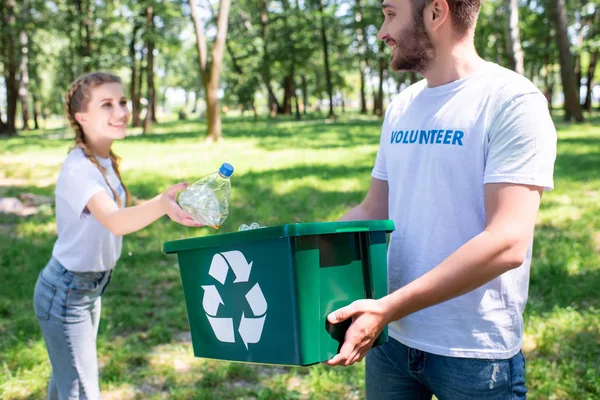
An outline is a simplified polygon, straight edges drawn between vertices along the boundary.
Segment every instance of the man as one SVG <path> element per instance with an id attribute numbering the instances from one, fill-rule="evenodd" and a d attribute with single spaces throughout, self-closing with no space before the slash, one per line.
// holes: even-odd
<path id="1" fill-rule="evenodd" d="M 473 37 L 481 0 L 384 0 L 382 7 L 385 18 L 378 37 L 392 48 L 391 69 L 420 72 L 425 78 L 394 97 L 386 112 L 370 188 L 363 202 L 345 215 L 342 220 L 394 219 L 396 229 L 391 236 L 388 253 L 388 295 L 378 300 L 359 300 L 330 314 L 328 318 L 332 324 L 353 318 L 340 351 L 327 365 L 348 365 L 362 360 L 385 325 L 389 325 L 390 342 L 371 350 L 366 361 L 366 391 L 368 399 L 430 399 L 434 393 L 440 399 L 525 399 L 525 364 L 521 349 L 523 333 L 522 313 L 527 299 L 532 240 L 536 217 L 543 190 L 553 189 L 553 171 L 556 152 L 556 134 L 543 94 L 526 78 L 480 58 L 475 50 Z"/>

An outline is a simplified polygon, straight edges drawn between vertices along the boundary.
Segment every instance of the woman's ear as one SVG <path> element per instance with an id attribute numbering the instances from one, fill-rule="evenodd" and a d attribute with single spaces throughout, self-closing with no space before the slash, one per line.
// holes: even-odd
<path id="1" fill-rule="evenodd" d="M 75 120 L 81 125 L 85 124 L 86 121 L 87 123 L 87 119 L 84 113 L 75 113 Z"/>

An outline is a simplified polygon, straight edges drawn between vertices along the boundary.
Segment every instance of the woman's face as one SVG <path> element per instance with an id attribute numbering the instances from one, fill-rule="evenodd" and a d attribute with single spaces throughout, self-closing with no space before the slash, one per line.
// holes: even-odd
<path id="1" fill-rule="evenodd" d="M 126 127 L 129 120 L 130 114 L 122 85 L 119 83 L 105 83 L 92 90 L 91 99 L 87 106 L 85 111 L 76 113 L 75 117 L 82 127 L 86 136 L 95 139 L 115 140 L 124 138 L 126 134 Z"/>

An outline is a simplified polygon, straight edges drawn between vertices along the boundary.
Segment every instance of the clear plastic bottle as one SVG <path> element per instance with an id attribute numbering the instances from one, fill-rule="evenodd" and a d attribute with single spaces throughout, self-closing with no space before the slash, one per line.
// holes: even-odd
<path id="1" fill-rule="evenodd" d="M 197 221 L 218 230 L 228 216 L 229 210 L 228 204 L 229 200 L 231 187 L 230 178 L 233 173 L 234 169 L 229 163 L 223 163 L 219 170 L 203 177 L 189 186 L 179 194 L 178 201 L 179 205 Z"/>

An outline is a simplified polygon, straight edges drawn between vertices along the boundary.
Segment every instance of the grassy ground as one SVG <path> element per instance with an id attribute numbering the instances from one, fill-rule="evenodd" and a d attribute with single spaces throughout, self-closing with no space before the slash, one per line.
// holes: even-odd
<path id="1" fill-rule="evenodd" d="M 377 146 L 380 121 L 368 118 L 350 117 L 331 124 L 319 119 L 300 122 L 235 119 L 224 120 L 224 143 L 206 144 L 200 138 L 205 126 L 198 122 L 171 122 L 160 125 L 152 135 L 130 137 L 115 144 L 115 151 L 123 157 L 123 177 L 137 198 L 149 198 L 177 181 L 190 180 L 217 169 L 223 160 L 235 165 L 230 217 L 220 231 L 234 231 L 240 224 L 255 221 L 267 226 L 282 223 L 333 220 L 364 198 Z M 247 398 L 270 399 L 356 399 L 364 397 L 364 363 L 345 369 L 320 366 L 298 368 L 246 365 L 193 358 L 187 328 L 186 313 L 176 259 L 161 252 L 163 241 L 215 233 L 208 228 L 184 228 L 164 218 L 150 227 L 126 237 L 122 256 L 103 301 L 103 311 L 98 342 L 103 398 L 114 399 L 228 399 Z M 531 399 L 591 399 L 600 397 L 600 256 L 600 119 L 581 125 L 559 125 L 559 153 L 555 173 L 556 190 L 544 194 L 536 235 L 529 302 L 526 311 L 526 335 L 527 379 Z M 37 274 L 47 261 L 55 238 L 54 208 L 43 205 L 37 214 L 26 218 L 0 213 L 0 282 L 4 282 L 0 297 L 0 397 L 4 399 L 43 399 L 50 368 L 32 307 L 32 291 Z M 0 196 L 9 197 L 25 193 L 52 196 L 55 177 L 71 141 L 59 130 L 0 140 Z"/>

